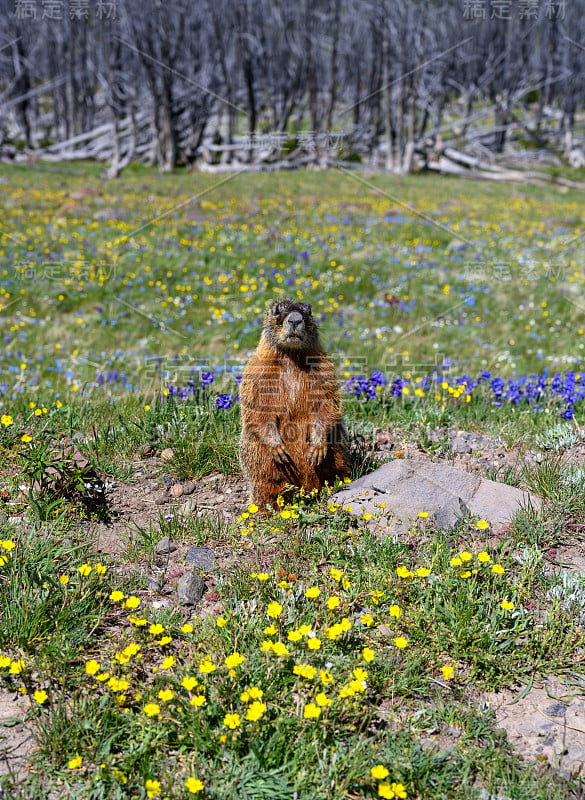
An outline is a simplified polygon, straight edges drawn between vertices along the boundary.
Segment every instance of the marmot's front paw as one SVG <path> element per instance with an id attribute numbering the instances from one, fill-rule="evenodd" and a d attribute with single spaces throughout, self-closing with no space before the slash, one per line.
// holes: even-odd
<path id="1" fill-rule="evenodd" d="M 273 446 L 272 451 L 272 456 L 275 462 L 280 465 L 284 465 L 290 463 L 291 459 L 285 448 L 282 442 L 278 444 Z"/>
<path id="2" fill-rule="evenodd" d="M 317 466 L 322 463 L 325 457 L 326 453 L 327 446 L 324 444 L 314 444 L 310 449 L 308 455 L 308 460 L 310 464 Z"/>

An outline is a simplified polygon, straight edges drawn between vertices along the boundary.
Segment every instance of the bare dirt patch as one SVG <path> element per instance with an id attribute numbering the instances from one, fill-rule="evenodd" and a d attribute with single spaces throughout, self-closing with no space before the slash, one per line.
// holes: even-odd
<path id="1" fill-rule="evenodd" d="M 97 551 L 112 554 L 121 553 L 128 544 L 136 541 L 140 531 L 147 531 L 153 526 L 155 530 L 159 525 L 161 517 L 171 514 L 192 515 L 217 514 L 227 521 L 236 518 L 246 506 L 246 490 L 242 477 L 227 476 L 219 473 L 206 476 L 198 480 L 181 482 L 176 478 L 161 471 L 161 460 L 157 457 L 134 463 L 132 481 L 117 481 L 107 486 L 106 501 L 110 519 L 106 522 L 92 523 L 89 534 Z"/>
<path id="2" fill-rule="evenodd" d="M 552 676 L 541 683 L 534 685 L 526 694 L 524 687 L 485 694 L 486 703 L 495 711 L 498 726 L 506 731 L 509 740 L 517 753 L 528 759 L 546 763 L 566 774 L 582 774 L 585 770 L 585 686 L 570 684 L 560 678 Z"/>
<path id="3" fill-rule="evenodd" d="M 26 766 L 28 754 L 34 746 L 34 741 L 32 732 L 25 720 L 29 703 L 25 697 L 0 689 L 0 779 L 15 783 L 22 777 Z M 2 792 L 0 787 L 0 797 Z"/>

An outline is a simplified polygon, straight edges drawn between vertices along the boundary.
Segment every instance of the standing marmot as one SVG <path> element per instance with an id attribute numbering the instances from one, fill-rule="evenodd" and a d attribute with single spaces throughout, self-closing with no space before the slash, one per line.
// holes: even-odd
<path id="1" fill-rule="evenodd" d="M 260 342 L 245 368 L 240 386 L 242 429 L 240 440 L 240 464 L 250 490 L 249 502 L 264 510 L 268 503 L 275 508 L 276 499 L 287 483 L 309 490 L 321 488 L 325 481 L 332 483 L 336 476 L 345 477 L 349 472 L 349 457 L 346 431 L 341 418 L 341 398 L 333 363 L 321 347 L 310 305 L 286 299 L 274 302 L 266 314 Z"/>

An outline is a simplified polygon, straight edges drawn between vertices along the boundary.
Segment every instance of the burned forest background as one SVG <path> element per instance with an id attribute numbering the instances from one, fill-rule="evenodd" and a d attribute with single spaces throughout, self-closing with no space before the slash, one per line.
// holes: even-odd
<path id="1" fill-rule="evenodd" d="M 585 79 L 585 2 L 543 2 L 496 0 L 459 0 L 434 3 L 397 0 L 211 0 L 160 2 L 153 0 L 22 2 L 2 0 L 0 19 L 0 156 L 5 160 L 94 158 L 107 163 L 112 178 L 135 159 L 168 171 L 184 164 L 210 170 L 232 169 L 239 164 L 260 169 L 318 163 L 365 164 L 405 173 L 426 168 L 448 171 L 499 164 L 564 163 L 583 167 Z"/>

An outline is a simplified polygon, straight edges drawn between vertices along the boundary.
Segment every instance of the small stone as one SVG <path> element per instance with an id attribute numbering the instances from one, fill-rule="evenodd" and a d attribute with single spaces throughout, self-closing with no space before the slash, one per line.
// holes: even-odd
<path id="1" fill-rule="evenodd" d="M 211 572 L 215 566 L 216 558 L 214 551 L 209 548 L 192 546 L 189 549 L 184 559 L 189 563 L 206 571 Z"/>
<path id="2" fill-rule="evenodd" d="M 69 445 L 62 450 L 58 455 L 63 458 L 67 457 L 73 461 L 77 469 L 81 471 L 86 471 L 90 467 L 90 463 L 77 447 L 73 445 Z M 57 472 L 59 479 L 61 476 L 59 472 Z M 51 468 L 48 468 L 47 472 L 50 472 Z"/>
<path id="3" fill-rule="evenodd" d="M 152 576 L 149 576 L 147 586 L 147 591 L 152 592 L 156 592 L 160 591 L 160 581 Z"/>
<path id="4" fill-rule="evenodd" d="M 462 436 L 456 436 L 451 443 L 451 448 L 454 452 L 464 454 L 471 453 L 472 449 L 467 440 Z"/>
<path id="5" fill-rule="evenodd" d="M 156 505 L 163 505 L 168 502 L 168 495 L 166 490 L 165 490 L 161 492 L 158 492 L 156 496 L 154 497 L 154 501 Z"/>
<path id="6" fill-rule="evenodd" d="M 150 441 L 139 446 L 136 451 L 136 455 L 140 458 L 145 458 L 151 454 L 155 451 L 155 447 Z"/>
<path id="7" fill-rule="evenodd" d="M 161 452 L 160 456 L 163 461 L 167 461 L 168 462 L 173 460 L 174 456 L 174 451 L 170 448 L 166 448 Z"/>
<path id="8" fill-rule="evenodd" d="M 182 485 L 183 491 L 183 495 L 190 495 L 194 492 L 197 487 L 197 483 L 194 481 L 190 481 Z"/>
<path id="9" fill-rule="evenodd" d="M 195 511 L 197 507 L 195 502 L 192 499 L 188 500 L 179 508 L 177 513 L 179 517 L 191 515 Z"/>
<path id="10" fill-rule="evenodd" d="M 561 717 L 565 716 L 567 707 L 564 703 L 558 702 L 546 707 L 543 712 L 550 716 L 556 716 Z"/>
<path id="11" fill-rule="evenodd" d="M 175 497 L 179 497 L 183 495 L 184 491 L 182 484 L 178 483 L 173 485 L 172 484 L 170 491 L 171 491 L 171 495 Z"/>
<path id="12" fill-rule="evenodd" d="M 183 575 L 180 579 L 177 586 L 177 596 L 183 603 L 193 605 L 197 603 L 201 598 L 205 590 L 205 584 L 202 578 L 190 572 Z"/>
<path id="13" fill-rule="evenodd" d="M 171 553 L 177 550 L 177 546 L 171 541 L 170 537 L 164 536 L 157 544 L 155 550 L 156 554 L 165 555 Z"/>

